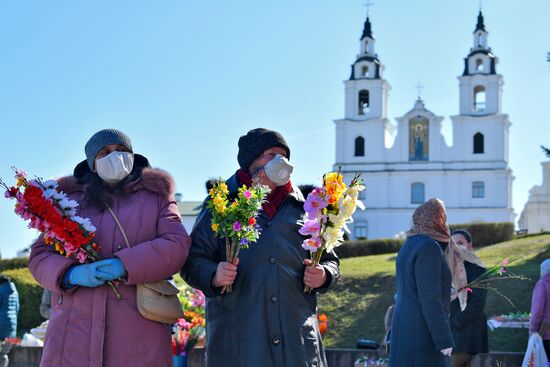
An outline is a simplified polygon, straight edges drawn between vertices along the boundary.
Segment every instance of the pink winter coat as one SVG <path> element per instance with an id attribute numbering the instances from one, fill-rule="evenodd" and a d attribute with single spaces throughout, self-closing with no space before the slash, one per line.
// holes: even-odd
<path id="1" fill-rule="evenodd" d="M 171 342 L 169 325 L 148 320 L 141 316 L 136 305 L 136 284 L 164 279 L 178 272 L 186 261 L 190 246 L 190 239 L 183 226 L 173 195 L 175 185 L 168 174 L 159 170 L 144 168 L 141 178 L 128 184 L 124 189 L 127 195 L 116 196 L 112 206 L 126 232 L 132 248 L 127 248 L 120 232 L 110 213 L 91 207 L 81 208 L 78 215 L 90 218 L 97 229 L 96 242 L 101 248 L 102 258 L 119 257 L 127 270 L 127 282 L 120 282 L 118 288 L 123 298 L 117 300 L 111 288 L 106 285 L 94 288 L 80 287 L 65 290 L 60 287 L 61 279 L 68 267 L 75 264 L 75 260 L 59 255 L 52 246 L 46 245 L 41 238 L 33 245 L 29 265 L 30 271 L 39 283 L 52 291 L 52 309 L 41 363 L 41 367 L 171 367 Z M 82 203 L 85 188 L 77 184 L 75 178 L 71 176 L 59 180 L 60 188 L 72 198 Z"/>
<path id="2" fill-rule="evenodd" d="M 548 273 L 539 279 L 535 286 L 532 297 L 531 318 L 530 331 L 535 332 L 539 329 L 544 319 L 550 322 L 550 273 Z M 550 328 L 541 336 L 543 340 L 550 340 Z"/>

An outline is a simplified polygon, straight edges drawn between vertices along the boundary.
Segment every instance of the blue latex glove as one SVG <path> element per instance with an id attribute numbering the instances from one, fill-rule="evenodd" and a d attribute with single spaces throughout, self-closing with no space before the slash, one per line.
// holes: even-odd
<path id="1" fill-rule="evenodd" d="M 99 278 L 100 272 L 97 268 L 97 263 L 92 263 L 88 264 L 85 264 L 73 266 L 69 268 L 65 275 L 63 279 L 65 287 L 70 288 L 77 285 L 89 287 L 95 287 L 103 285 L 105 282 L 105 280 Z"/>
<path id="2" fill-rule="evenodd" d="M 117 257 L 109 259 L 103 260 L 96 262 L 97 266 L 97 269 L 99 273 L 98 278 L 102 280 L 107 281 L 118 279 L 124 276 L 126 272 L 126 270 L 121 260 Z"/>

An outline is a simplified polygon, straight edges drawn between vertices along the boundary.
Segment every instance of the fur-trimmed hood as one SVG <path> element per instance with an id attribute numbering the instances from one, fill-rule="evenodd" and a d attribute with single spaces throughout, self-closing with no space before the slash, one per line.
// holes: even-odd
<path id="1" fill-rule="evenodd" d="M 126 184 L 123 188 L 125 192 L 135 192 L 144 189 L 166 196 L 172 196 L 175 192 L 175 183 L 171 175 L 167 172 L 163 170 L 154 168 L 143 168 L 141 175 L 139 178 Z M 65 176 L 56 180 L 60 189 L 69 195 L 76 192 L 85 190 L 87 185 L 79 183 L 75 176 Z"/>

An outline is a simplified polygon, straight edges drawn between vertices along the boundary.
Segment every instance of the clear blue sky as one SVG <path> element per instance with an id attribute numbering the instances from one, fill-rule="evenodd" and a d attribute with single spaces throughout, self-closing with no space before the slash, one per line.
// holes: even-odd
<path id="1" fill-rule="evenodd" d="M 237 138 L 251 128 L 262 126 L 282 131 L 291 146 L 296 183 L 315 182 L 334 162 L 334 119 L 343 118 L 344 97 L 342 80 L 346 79 L 359 48 L 359 42 L 366 11 L 362 0 L 213 1 L 207 0 L 122 1 L 29 1 L 0 2 L 0 177 L 11 181 L 10 164 L 47 178 L 71 173 L 75 164 L 84 158 L 83 145 L 94 132 L 105 127 L 116 127 L 131 135 L 136 152 L 146 155 L 154 165 L 171 171 L 185 200 L 202 200 L 205 179 L 215 176 L 229 176 L 236 168 Z M 401 116 L 413 106 L 418 81 L 425 85 L 423 95 L 427 108 L 446 117 L 443 130 L 448 142 L 452 141 L 449 116 L 458 113 L 458 77 L 463 69 L 463 60 L 471 46 L 479 1 L 378 0 L 370 11 L 379 56 L 386 66 L 386 77 L 392 87 L 389 103 L 390 117 Z M 500 60 L 497 70 L 505 79 L 503 109 L 513 123 L 510 136 L 510 164 L 514 172 L 513 205 L 519 216 L 531 186 L 541 183 L 540 144 L 550 145 L 548 129 L 550 110 L 550 64 L 546 62 L 546 52 L 550 51 L 549 2 L 543 0 L 509 1 L 484 0 L 483 7 L 490 45 Z M 12 212 L 12 202 L 2 199 L 0 203 L 0 249 L 4 258 L 29 244 L 34 235 Z"/>

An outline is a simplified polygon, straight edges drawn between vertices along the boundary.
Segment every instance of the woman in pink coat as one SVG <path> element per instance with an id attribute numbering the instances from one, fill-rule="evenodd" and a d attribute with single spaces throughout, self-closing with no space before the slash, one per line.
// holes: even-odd
<path id="1" fill-rule="evenodd" d="M 58 181 L 61 190 L 80 203 L 78 216 L 89 218 L 97 229 L 96 242 L 100 247 L 103 260 L 89 264 L 80 264 L 55 252 L 53 247 L 44 243 L 41 237 L 32 247 L 29 267 L 37 282 L 52 291 L 52 309 L 41 363 L 41 367 L 117 367 L 127 366 L 140 367 L 166 367 L 171 365 L 171 353 L 170 326 L 146 319 L 139 313 L 136 303 L 136 284 L 165 279 L 178 272 L 186 261 L 190 245 L 190 238 L 183 227 L 174 198 L 174 182 L 166 172 L 150 168 L 147 158 L 133 153 L 130 137 L 117 130 L 108 129 L 100 131 L 90 138 L 85 148 L 87 159 L 76 166 L 73 176 L 63 178 Z M 110 212 L 105 209 L 107 205 L 114 211 L 124 228 L 132 247 L 128 248 Z M 122 298 L 117 300 L 114 292 L 105 282 L 120 279 L 117 286 Z"/>
<path id="2" fill-rule="evenodd" d="M 550 361 L 550 259 L 546 259 L 540 264 L 541 276 L 534 288 L 532 298 L 531 313 L 530 332 L 539 332 L 539 331 L 545 322 L 546 330 L 541 335 L 546 353 Z"/>

